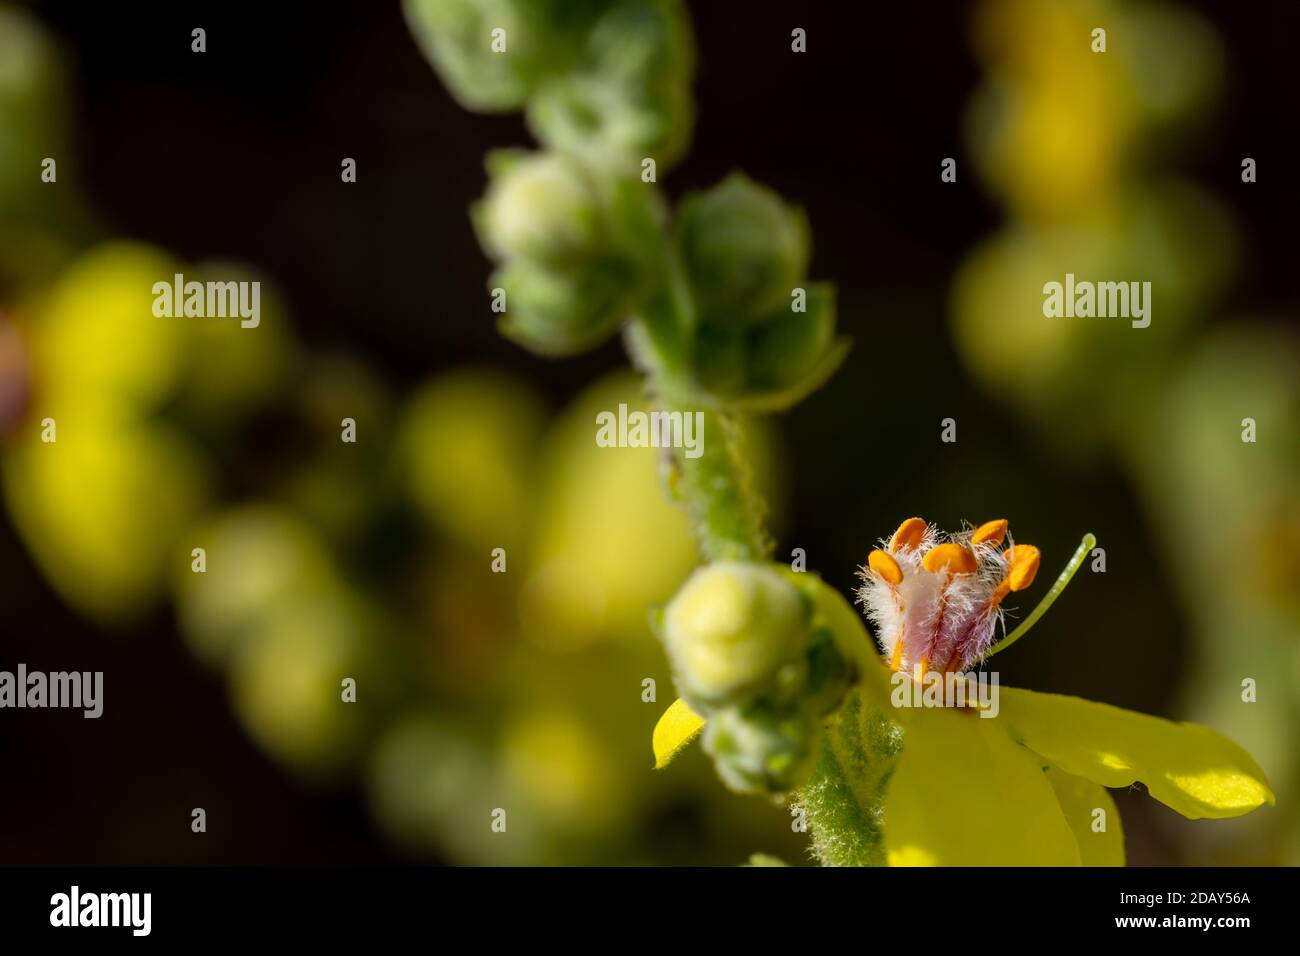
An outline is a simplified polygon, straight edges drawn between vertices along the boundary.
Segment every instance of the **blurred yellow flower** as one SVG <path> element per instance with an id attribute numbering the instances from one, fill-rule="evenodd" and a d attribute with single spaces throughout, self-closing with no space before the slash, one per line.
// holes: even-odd
<path id="1" fill-rule="evenodd" d="M 648 408 L 632 375 L 619 375 L 601 382 L 583 394 L 553 428 L 539 484 L 538 524 L 529 557 L 530 573 L 521 598 L 521 619 L 527 638 L 550 650 L 570 650 L 619 635 L 647 636 L 646 607 L 666 600 L 697 559 L 686 516 L 667 499 L 657 469 L 655 448 L 600 448 L 596 442 L 596 414 L 626 403 L 635 410 Z"/>

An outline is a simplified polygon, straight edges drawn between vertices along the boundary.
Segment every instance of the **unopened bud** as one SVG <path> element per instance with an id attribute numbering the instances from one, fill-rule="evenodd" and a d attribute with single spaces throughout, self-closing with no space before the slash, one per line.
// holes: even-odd
<path id="1" fill-rule="evenodd" d="M 453 95 L 467 110 L 500 111 L 520 108 L 539 84 L 572 68 L 580 52 L 595 11 L 591 5 L 567 0 L 404 0 L 404 10 L 409 27 L 424 54 Z"/>
<path id="2" fill-rule="evenodd" d="M 713 395 L 737 406 L 776 410 L 793 405 L 827 380 L 847 353 L 847 340 L 836 337 L 835 289 L 830 284 L 820 283 L 808 286 L 805 311 L 792 311 L 787 304 L 770 315 L 764 324 L 742 328 L 707 323 L 697 331 L 693 360 L 697 377 Z"/>
<path id="3" fill-rule="evenodd" d="M 654 158 L 661 174 L 684 154 L 690 139 L 694 109 L 691 85 L 695 49 L 688 20 L 682 4 L 642 0 L 615 4 L 596 24 L 587 38 L 581 70 L 541 86 L 528 105 L 528 123 L 538 139 L 549 146 L 578 156 L 595 166 L 628 174 L 646 157 Z"/>
<path id="4" fill-rule="evenodd" d="M 494 274 L 490 283 L 506 290 L 506 309 L 500 326 L 503 333 L 538 354 L 547 355 L 573 354 L 596 346 L 614 332 L 625 317 L 623 292 L 617 276 L 597 267 L 571 272 L 557 271 L 534 265 L 525 260 L 516 260 Z"/>
<path id="5" fill-rule="evenodd" d="M 480 240 L 489 254 L 498 259 L 523 258 L 544 265 L 563 265 L 579 262 L 591 255 L 600 242 L 602 233 L 600 205 L 594 191 L 584 172 L 575 161 L 555 154 L 498 154 L 493 155 L 490 167 L 495 174 L 486 196 L 474 209 L 473 216 Z"/>
<path id="6" fill-rule="evenodd" d="M 663 639 L 681 691 L 686 698 L 706 706 L 752 700 L 760 694 L 779 691 L 788 697 L 791 681 L 780 678 L 793 664 L 797 671 L 808 642 L 808 610 L 798 590 L 770 566 L 741 562 L 717 562 L 696 571 L 668 606 L 664 617 Z"/>
<path id="7" fill-rule="evenodd" d="M 800 784 L 810 759 L 817 736 L 815 721 L 805 710 L 798 708 L 786 710 L 759 704 L 745 709 L 726 708 L 716 713 L 705 728 L 703 747 L 714 759 L 717 771 L 729 788 L 742 793 L 762 792 L 775 793 L 789 790 Z"/>
<path id="8" fill-rule="evenodd" d="M 786 204 L 772 191 L 737 173 L 705 192 L 691 196 L 682 202 L 676 226 L 678 247 L 703 321 L 735 326 L 762 324 L 779 308 L 789 309 L 791 290 L 803 281 L 810 254 L 809 228 L 803 212 Z"/>

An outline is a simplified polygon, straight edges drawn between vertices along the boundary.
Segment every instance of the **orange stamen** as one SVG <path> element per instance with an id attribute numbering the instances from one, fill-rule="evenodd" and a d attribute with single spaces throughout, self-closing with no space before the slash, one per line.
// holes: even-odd
<path id="1" fill-rule="evenodd" d="M 889 552 L 897 552 L 899 548 L 904 546 L 915 548 L 919 545 L 924 535 L 926 524 L 924 520 L 918 517 L 913 517 L 902 522 L 891 538 L 888 547 Z"/>
<path id="2" fill-rule="evenodd" d="M 875 549 L 869 555 L 867 564 L 870 569 L 889 584 L 896 586 L 903 580 L 903 573 L 896 560 L 888 553 L 879 549 Z"/>
<path id="3" fill-rule="evenodd" d="M 1008 580 L 1004 578 L 997 586 L 989 600 L 990 609 L 997 607 L 1011 590 L 1011 586 Z"/>
<path id="4" fill-rule="evenodd" d="M 986 543 L 996 547 L 1001 545 L 1007 533 L 1008 523 L 1006 519 L 996 519 L 983 524 L 974 531 L 971 540 L 972 545 L 982 544 Z"/>
<path id="5" fill-rule="evenodd" d="M 977 571 L 977 563 L 974 555 L 966 548 L 958 544 L 950 542 L 938 545 L 930 550 L 923 559 L 922 564 L 925 570 L 935 572 L 946 569 L 954 574 L 971 573 Z"/>
<path id="6" fill-rule="evenodd" d="M 1032 584 L 1038 570 L 1041 558 L 1040 550 L 1033 545 L 1018 544 L 1007 550 L 1005 555 L 1010 565 L 1007 580 L 1011 591 L 1020 591 L 1026 589 Z"/>

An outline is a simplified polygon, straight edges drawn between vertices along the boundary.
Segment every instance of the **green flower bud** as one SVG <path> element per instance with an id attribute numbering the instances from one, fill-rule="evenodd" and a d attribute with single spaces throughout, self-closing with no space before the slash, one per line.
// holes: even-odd
<path id="1" fill-rule="evenodd" d="M 713 394 L 720 397 L 731 398 L 747 394 L 750 389 L 751 336 L 742 329 L 703 325 L 697 328 L 692 353 L 692 360 L 696 379 Z"/>
<path id="2" fill-rule="evenodd" d="M 684 154 L 689 142 L 694 110 L 690 87 L 693 70 L 694 50 L 688 17 L 678 0 L 633 0 L 619 5 L 596 23 L 588 39 L 581 71 L 543 85 L 529 105 L 528 120 L 535 135 L 549 146 L 579 155 L 601 168 L 633 169 L 642 158 L 653 157 L 660 169 L 666 169 Z"/>
<path id="3" fill-rule="evenodd" d="M 711 393 L 738 407 L 768 410 L 784 408 L 796 403 L 827 380 L 847 354 L 848 342 L 835 336 L 836 319 L 833 286 L 823 283 L 808 286 L 805 291 L 805 311 L 793 312 L 789 305 L 770 316 L 765 324 L 741 328 L 704 324 L 697 330 L 693 360 L 697 378 Z"/>
<path id="4" fill-rule="evenodd" d="M 500 327 L 503 333 L 536 353 L 549 356 L 571 354 L 594 347 L 614 333 L 625 317 L 625 284 L 619 270 L 611 264 L 594 263 L 586 269 L 568 272 L 544 268 L 523 260 L 515 260 L 496 272 L 491 279 L 492 285 L 506 290 L 506 308 Z"/>
<path id="5" fill-rule="evenodd" d="M 827 284 L 817 284 L 806 288 L 806 311 L 794 312 L 789 303 L 767 323 L 756 330 L 750 357 L 750 376 L 752 384 L 763 389 L 784 388 L 798 382 L 822 362 L 835 343 L 836 314 L 834 288 Z"/>
<path id="6" fill-rule="evenodd" d="M 766 322 L 779 308 L 789 309 L 792 289 L 803 282 L 810 255 L 809 227 L 802 211 L 786 205 L 777 194 L 736 172 L 706 192 L 693 195 L 682 202 L 676 225 L 676 242 L 703 322 L 738 327 Z"/>
<path id="7" fill-rule="evenodd" d="M 682 0 L 622 0 L 597 20 L 588 38 L 586 61 L 594 71 L 609 77 L 611 81 L 625 87 L 649 91 L 676 85 L 688 90 L 694 66 L 694 43 L 689 16 Z"/>
<path id="8" fill-rule="evenodd" d="M 407 23 L 425 55 L 457 100 L 467 109 L 481 111 L 502 111 L 520 108 L 540 82 L 571 69 L 587 33 L 599 12 L 609 5 L 609 0 L 404 0 Z"/>
<path id="9" fill-rule="evenodd" d="M 787 791 L 799 785 L 808 768 L 817 737 L 817 724 L 806 711 L 797 708 L 787 710 L 763 704 L 744 709 L 726 708 L 713 714 L 704 731 L 703 747 L 713 758 L 720 776 L 730 789 L 743 793 Z"/>
<path id="10" fill-rule="evenodd" d="M 658 160 L 663 153 L 671 153 L 674 159 L 681 150 L 680 146 L 669 147 L 674 131 L 673 120 L 643 102 L 629 91 L 609 82 L 604 76 L 584 74 L 566 77 L 545 86 L 530 103 L 528 114 L 529 126 L 538 139 L 553 149 L 579 156 L 597 168 L 620 169 L 627 175 L 638 173 L 640 159 L 650 156 Z"/>
<path id="11" fill-rule="evenodd" d="M 787 699 L 798 695 L 806 673 L 805 651 L 809 635 L 807 606 L 798 590 L 770 566 L 725 560 L 697 569 L 666 608 L 663 619 L 662 636 L 680 693 L 703 708 L 750 701 L 766 693 Z"/>
<path id="12" fill-rule="evenodd" d="M 582 169 L 573 160 L 554 154 L 495 154 L 490 158 L 489 169 L 495 174 L 486 196 L 471 212 L 482 244 L 491 256 L 499 259 L 524 258 L 545 265 L 573 264 L 591 256 L 601 241 L 602 227 L 599 199 Z"/>

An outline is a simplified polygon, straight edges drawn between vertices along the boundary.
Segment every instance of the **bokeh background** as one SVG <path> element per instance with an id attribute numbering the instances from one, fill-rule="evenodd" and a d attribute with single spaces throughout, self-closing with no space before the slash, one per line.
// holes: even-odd
<path id="1" fill-rule="evenodd" d="M 667 598 L 697 560 L 685 524 L 660 495 L 652 452 L 595 448 L 594 411 L 640 398 L 618 343 L 563 362 L 537 359 L 497 336 L 484 292 L 489 271 L 465 212 L 484 187 L 483 153 L 530 140 L 520 120 L 461 110 L 420 55 L 396 3 L 304 12 L 272 5 L 37 5 L 0 7 L 0 422 L 5 513 L 0 520 L 0 666 L 105 671 L 105 716 L 14 710 L 0 715 L 0 863 L 737 863 L 760 850 L 799 864 L 807 853 L 784 808 L 727 794 L 697 750 L 662 774 L 650 771 L 649 732 L 673 691 L 644 609 Z M 1118 794 L 1132 864 L 1300 863 L 1300 366 L 1297 347 L 1295 124 L 1300 9 L 1287 0 L 1248 4 L 1011 0 L 962 5 L 707 2 L 691 4 L 699 52 L 694 145 L 662 187 L 673 198 L 741 169 L 806 208 L 814 235 L 813 274 L 838 283 L 841 327 L 856 343 L 844 368 L 812 399 L 746 433 L 783 555 L 803 547 L 810 565 L 846 593 L 871 542 L 914 513 L 948 527 L 1003 515 L 1057 567 L 1089 530 L 1106 550 L 1106 573 L 1082 573 L 1033 638 L 999 660 L 1003 681 L 1212 725 L 1246 745 L 1270 774 L 1280 805 L 1236 821 L 1190 824 L 1135 793 Z M 176 271 L 263 279 L 262 328 L 139 321 L 139 290 Z M 1064 272 L 1154 281 L 1153 326 L 1043 321 L 1038 289 Z M 338 705 L 339 677 L 358 678 L 358 704 Z M 58 419 L 58 446 L 39 445 L 39 419 Z M 1110 52 L 1088 53 L 1087 32 L 1106 26 Z M 190 574 L 190 548 L 207 547 L 209 572 Z M 58 158 L 58 185 L 38 182 L 43 157 Z M 357 419 L 358 444 L 339 443 L 342 417 Z M 190 833 L 190 808 L 206 808 L 208 834 Z M 958 419 L 957 444 L 939 442 L 941 418 Z M 808 30 L 809 53 L 790 53 L 792 27 Z M 341 158 L 357 158 L 358 183 L 339 182 Z M 207 29 L 208 53 L 190 53 L 192 27 Z M 958 183 L 940 182 L 942 158 L 958 159 Z M 507 548 L 508 573 L 488 571 L 494 547 Z M 494 807 L 509 811 L 506 835 L 488 829 Z M 1244 156 L 1259 161 L 1259 182 L 1241 183 Z M 1258 420 L 1258 442 L 1239 441 L 1245 416 Z M 1241 702 L 1242 678 L 1258 680 L 1258 702 Z M 642 701 L 643 679 L 657 680 L 658 703 Z"/>

